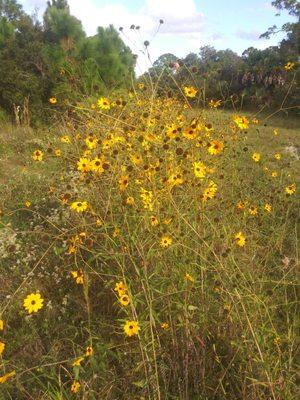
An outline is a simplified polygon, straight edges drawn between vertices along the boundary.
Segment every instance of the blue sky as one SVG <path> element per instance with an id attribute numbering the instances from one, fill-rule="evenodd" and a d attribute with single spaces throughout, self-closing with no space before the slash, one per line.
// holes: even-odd
<path id="1" fill-rule="evenodd" d="M 86 31 L 90 35 L 95 34 L 98 26 L 106 26 L 112 23 L 118 28 L 120 26 L 124 27 L 124 40 L 139 56 L 138 61 L 137 72 L 143 72 L 149 65 L 149 59 L 143 55 L 143 43 L 145 39 L 150 41 L 149 53 L 153 62 L 160 55 L 167 52 L 173 53 L 180 58 L 191 52 L 198 52 L 200 47 L 207 44 L 211 45 L 218 49 L 230 48 L 240 54 L 248 47 L 252 46 L 262 49 L 276 44 L 282 39 L 283 35 L 279 34 L 268 40 L 259 39 L 259 35 L 266 31 L 268 27 L 276 24 L 280 26 L 284 23 L 293 19 L 284 11 L 281 16 L 275 16 L 276 11 L 271 5 L 271 0 L 69 0 L 71 13 L 81 20 Z M 22 0 L 25 10 L 31 12 L 37 7 L 41 14 L 46 4 L 46 0 Z M 131 24 L 140 25 L 142 29 L 137 33 L 129 29 Z M 165 22 L 157 33 L 158 22 L 161 17 Z"/>

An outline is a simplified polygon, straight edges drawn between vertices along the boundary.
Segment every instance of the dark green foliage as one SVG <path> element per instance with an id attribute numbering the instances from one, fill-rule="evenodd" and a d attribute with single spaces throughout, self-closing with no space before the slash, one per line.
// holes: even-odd
<path id="1" fill-rule="evenodd" d="M 63 111 L 67 104 L 76 102 L 86 95 L 98 95 L 102 90 L 122 85 L 134 71 L 135 60 L 129 48 L 125 46 L 115 29 L 111 26 L 107 28 L 99 28 L 97 35 L 88 38 L 83 30 L 81 22 L 70 14 L 69 7 L 66 0 L 52 0 L 45 11 L 43 25 L 35 21 L 23 11 L 22 6 L 14 0 L 0 0 L 0 107 L 15 118 L 17 111 L 21 120 L 25 121 L 23 114 L 27 112 L 29 107 L 31 122 L 46 121 L 50 114 L 49 97 L 58 97 L 58 104 L 55 109 Z"/>

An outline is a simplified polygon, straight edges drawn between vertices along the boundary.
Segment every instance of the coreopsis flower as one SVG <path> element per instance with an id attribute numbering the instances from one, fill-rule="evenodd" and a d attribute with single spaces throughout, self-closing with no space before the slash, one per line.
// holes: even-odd
<path id="1" fill-rule="evenodd" d="M 56 97 L 53 97 L 49 98 L 49 103 L 54 105 L 55 103 L 56 105 L 57 101 Z"/>
<path id="2" fill-rule="evenodd" d="M 2 319 L 0 319 L 0 330 L 2 331 L 4 328 L 4 323 Z"/>
<path id="3" fill-rule="evenodd" d="M 127 294 L 123 294 L 119 297 L 119 301 L 122 306 L 126 306 L 130 304 L 130 299 L 128 295 Z"/>
<path id="4" fill-rule="evenodd" d="M 238 127 L 239 129 L 243 130 L 248 129 L 249 125 L 249 121 L 247 117 L 243 116 L 237 116 L 233 118 L 233 120 Z"/>
<path id="5" fill-rule="evenodd" d="M 170 124 L 166 125 L 166 136 L 167 136 L 171 139 L 172 139 L 176 138 L 179 132 L 176 125 L 173 123 L 174 124 Z"/>
<path id="6" fill-rule="evenodd" d="M 85 201 L 75 201 L 77 202 L 73 202 L 70 207 L 73 210 L 79 213 L 82 212 L 84 212 L 88 207 L 88 203 Z"/>
<path id="7" fill-rule="evenodd" d="M 295 65 L 295 63 L 293 62 L 288 62 L 284 67 L 285 70 L 288 71 L 293 69 Z"/>
<path id="8" fill-rule="evenodd" d="M 210 142 L 208 148 L 208 152 L 213 155 L 216 155 L 221 153 L 224 147 L 224 144 L 222 142 L 215 140 Z"/>
<path id="9" fill-rule="evenodd" d="M 140 331 L 139 323 L 136 321 L 126 321 L 126 322 L 123 328 L 126 335 L 130 337 L 135 336 L 133 335 L 138 335 L 139 329 Z"/>
<path id="10" fill-rule="evenodd" d="M 126 204 L 129 205 L 134 205 L 135 201 L 133 197 L 130 196 L 126 198 Z"/>
<path id="11" fill-rule="evenodd" d="M 197 130 L 196 129 L 191 127 L 187 127 L 183 132 L 183 136 L 188 139 L 190 140 L 194 140 L 193 139 L 197 138 L 198 134 Z"/>
<path id="12" fill-rule="evenodd" d="M 191 86 L 189 87 L 185 86 L 184 88 L 184 92 L 187 97 L 194 98 L 196 95 L 198 91 L 193 87 Z"/>
<path id="13" fill-rule="evenodd" d="M 86 349 L 86 353 L 84 354 L 88 357 L 91 357 L 92 356 L 94 352 L 92 347 L 90 346 L 89 345 Z"/>
<path id="14" fill-rule="evenodd" d="M 1 356 L 5 348 L 5 343 L 4 343 L 0 341 L 0 356 Z"/>
<path id="15" fill-rule="evenodd" d="M 99 157 L 97 157 L 92 160 L 90 166 L 91 170 L 96 173 L 102 174 L 105 170 L 105 167 L 107 170 L 108 166 L 108 164 L 109 163 L 105 162 L 105 157 L 103 156 Z"/>
<path id="16" fill-rule="evenodd" d="M 75 380 L 74 380 L 71 386 L 71 392 L 73 393 L 77 393 L 80 389 L 81 386 L 79 382 Z"/>
<path id="17" fill-rule="evenodd" d="M 281 154 L 277 153 L 274 155 L 274 157 L 276 160 L 280 160 L 281 158 Z"/>
<path id="18" fill-rule="evenodd" d="M 102 109 L 108 110 L 112 107 L 111 106 L 109 99 L 105 98 L 106 97 L 101 97 L 98 101 L 97 103 L 99 108 Z"/>
<path id="19" fill-rule="evenodd" d="M 84 157 L 81 157 L 77 163 L 77 170 L 79 170 L 81 172 L 86 173 L 90 171 L 91 169 L 91 162 L 88 158 Z"/>
<path id="20" fill-rule="evenodd" d="M 165 322 L 161 324 L 161 328 L 164 330 L 168 330 L 169 328 L 169 324 Z"/>
<path id="21" fill-rule="evenodd" d="M 11 371 L 11 372 L 4 374 L 6 375 L 0 376 L 0 384 L 4 384 L 7 380 L 15 376 L 16 374 L 16 372 L 15 371 Z"/>
<path id="22" fill-rule="evenodd" d="M 25 206 L 25 207 L 29 208 L 31 204 L 31 203 L 28 199 L 27 202 L 26 200 L 24 204 Z"/>
<path id="23" fill-rule="evenodd" d="M 65 135 L 60 138 L 60 139 L 62 143 L 70 144 L 71 142 L 71 140 L 69 136 L 67 135 Z"/>
<path id="24" fill-rule="evenodd" d="M 161 238 L 160 242 L 160 246 L 165 248 L 170 246 L 172 243 L 172 238 L 166 235 L 165 235 Z"/>
<path id="25" fill-rule="evenodd" d="M 255 216 L 253 215 L 257 215 L 258 211 L 256 206 L 252 205 L 249 207 L 249 214 Z"/>
<path id="26" fill-rule="evenodd" d="M 141 188 L 141 192 L 140 196 L 143 204 L 144 209 L 148 209 L 149 211 L 153 211 L 153 195 L 152 191 L 149 191 L 143 188 Z"/>
<path id="27" fill-rule="evenodd" d="M 215 100 L 211 99 L 208 104 L 210 108 L 218 108 L 221 104 L 221 100 Z"/>
<path id="28" fill-rule="evenodd" d="M 243 247 L 245 245 L 246 239 L 242 232 L 241 231 L 239 232 L 235 235 L 235 240 L 237 245 L 241 247 Z"/>
<path id="29" fill-rule="evenodd" d="M 193 163 L 194 171 L 194 175 L 198 178 L 203 179 L 206 175 L 206 173 L 207 169 L 203 162 L 199 161 L 200 162 L 195 162 Z"/>
<path id="30" fill-rule="evenodd" d="M 84 357 L 79 357 L 81 358 L 77 358 L 72 364 L 72 366 L 80 366 L 82 361 L 84 360 Z"/>
<path id="31" fill-rule="evenodd" d="M 184 279 L 187 281 L 189 281 L 193 283 L 195 282 L 195 278 L 191 275 L 188 273 L 186 273 Z"/>
<path id="32" fill-rule="evenodd" d="M 43 306 L 44 299 L 43 299 L 39 293 L 31 293 L 25 298 L 23 302 L 23 306 L 29 314 L 38 312 Z"/>
<path id="33" fill-rule="evenodd" d="M 255 152 L 252 154 L 252 158 L 255 162 L 259 162 L 261 157 L 260 154 L 260 153 Z"/>
<path id="34" fill-rule="evenodd" d="M 279 174 L 275 171 L 274 170 L 271 174 L 272 179 L 273 178 L 276 178 L 278 175 Z"/>
<path id="35" fill-rule="evenodd" d="M 77 284 L 83 284 L 84 282 L 84 274 L 82 269 L 80 269 L 76 271 L 71 271 L 71 274 L 72 276 L 75 280 Z"/>
<path id="36" fill-rule="evenodd" d="M 120 191 L 125 191 L 129 183 L 129 176 L 127 175 L 123 175 L 119 180 L 119 187 Z"/>
<path id="37" fill-rule="evenodd" d="M 277 136 L 279 132 L 278 129 L 274 129 L 273 134 L 274 132 L 274 136 Z"/>
<path id="38" fill-rule="evenodd" d="M 267 202 L 264 206 L 264 210 L 269 213 L 272 211 L 272 205 L 268 203 Z"/>
<path id="39" fill-rule="evenodd" d="M 43 152 L 40 150 L 35 150 L 32 155 L 33 160 L 38 161 L 42 161 L 44 153 L 43 155 Z"/>
<path id="40" fill-rule="evenodd" d="M 157 226 L 159 223 L 159 221 L 157 217 L 153 216 L 150 217 L 150 222 L 152 226 Z"/>
<path id="41" fill-rule="evenodd" d="M 121 281 L 117 283 L 116 284 L 114 290 L 114 291 L 118 292 L 119 297 L 120 297 L 126 293 L 127 289 L 126 285 Z"/>
<path id="42" fill-rule="evenodd" d="M 257 118 L 253 118 L 252 121 L 252 123 L 256 125 L 259 124 L 259 120 Z"/>
<path id="43" fill-rule="evenodd" d="M 135 165 L 137 166 L 141 164 L 142 162 L 142 157 L 138 154 L 132 154 L 130 157 L 131 162 Z"/>
<path id="44" fill-rule="evenodd" d="M 295 183 L 294 183 L 286 187 L 285 188 L 285 192 L 289 195 L 293 195 L 296 191 L 296 187 Z"/>
<path id="45" fill-rule="evenodd" d="M 246 206 L 246 202 L 240 201 L 237 203 L 237 208 L 240 210 L 244 209 Z"/>
<path id="46" fill-rule="evenodd" d="M 138 84 L 138 88 L 141 90 L 143 90 L 145 87 L 144 83 L 140 82 Z"/>
<path id="47" fill-rule="evenodd" d="M 60 149 L 56 149 L 54 152 L 54 153 L 56 157 L 60 157 L 62 153 Z"/>
<path id="48" fill-rule="evenodd" d="M 217 186 L 215 182 L 211 181 L 210 182 L 208 187 L 204 189 L 202 196 L 202 199 L 204 202 L 210 200 L 214 198 L 217 191 Z"/>
<path id="49" fill-rule="evenodd" d="M 93 136 L 94 135 L 89 135 L 85 140 L 86 146 L 87 144 L 88 149 L 92 150 L 96 148 L 98 144 L 98 140 L 97 137 Z"/>

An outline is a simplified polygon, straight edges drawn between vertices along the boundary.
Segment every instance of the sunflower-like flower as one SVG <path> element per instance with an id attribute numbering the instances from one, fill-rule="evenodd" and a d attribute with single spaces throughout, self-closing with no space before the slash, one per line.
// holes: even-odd
<path id="1" fill-rule="evenodd" d="M 295 63 L 293 62 L 288 62 L 284 67 L 285 70 L 288 71 L 293 69 L 295 65 Z"/>
<path id="2" fill-rule="evenodd" d="M 256 152 L 255 151 L 252 155 L 252 158 L 255 162 L 259 162 L 261 157 L 260 153 Z"/>
<path id="3" fill-rule="evenodd" d="M 84 274 L 82 269 L 80 269 L 76 271 L 71 271 L 71 274 L 72 276 L 75 280 L 77 284 L 83 284 L 84 280 Z"/>
<path id="4" fill-rule="evenodd" d="M 38 161 L 42 161 L 44 153 L 43 155 L 43 152 L 40 150 L 35 150 L 32 155 L 33 160 Z"/>
<path id="5" fill-rule="evenodd" d="M 246 239 L 242 232 L 241 231 L 239 232 L 235 235 L 235 240 L 237 245 L 241 247 L 243 247 L 245 244 L 246 243 Z"/>
<path id="6" fill-rule="evenodd" d="M 38 312 L 43 306 L 43 299 L 39 293 L 31 293 L 25 298 L 23 302 L 23 306 L 29 314 Z"/>
<path id="7" fill-rule="evenodd" d="M 123 294 L 119 297 L 119 301 L 122 306 L 126 306 L 130 304 L 130 299 L 128 295 L 127 294 Z"/>
<path id="8" fill-rule="evenodd" d="M 247 117 L 243 116 L 235 116 L 233 119 L 233 120 L 238 127 L 239 129 L 243 130 L 248 129 L 249 125 L 249 121 Z"/>
<path id="9" fill-rule="evenodd" d="M 85 201 L 75 201 L 77 202 L 73 202 L 70 207 L 73 210 L 79 213 L 82 212 L 86 211 L 88 207 L 88 203 Z"/>
<path id="10" fill-rule="evenodd" d="M 191 86 L 187 87 L 186 85 L 184 88 L 184 92 L 187 97 L 194 98 L 196 95 L 198 91 L 193 87 Z"/>
<path id="11" fill-rule="evenodd" d="M 218 140 L 214 140 L 210 142 L 208 148 L 208 152 L 213 155 L 217 155 L 221 153 L 224 148 L 224 146 L 223 142 L 217 141 Z"/>
<path id="12" fill-rule="evenodd" d="M 81 386 L 79 382 L 75 380 L 74 380 L 71 386 L 71 391 L 72 393 L 76 393 L 80 390 Z"/>
<path id="13" fill-rule="evenodd" d="M 140 329 L 139 324 L 137 321 L 126 321 L 126 322 L 123 328 L 126 335 L 130 337 L 137 335 Z"/>
<path id="14" fill-rule="evenodd" d="M 99 108 L 101 109 L 105 109 L 106 110 L 110 109 L 111 105 L 109 99 L 105 98 L 106 97 L 101 97 L 98 101 L 97 103 Z"/>
<path id="15" fill-rule="evenodd" d="M 295 183 L 294 183 L 290 185 L 286 187 L 285 186 L 285 191 L 288 195 L 292 195 L 293 194 L 296 192 L 296 187 Z"/>
<path id="16" fill-rule="evenodd" d="M 162 237 L 160 241 L 160 246 L 165 248 L 170 246 L 172 243 L 172 238 L 166 235 L 162 236 Z"/>

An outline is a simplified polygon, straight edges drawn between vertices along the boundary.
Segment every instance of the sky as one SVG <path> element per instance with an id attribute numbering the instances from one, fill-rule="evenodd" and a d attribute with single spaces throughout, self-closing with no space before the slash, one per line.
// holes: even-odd
<path id="1" fill-rule="evenodd" d="M 186 56 L 190 52 L 198 53 L 201 46 L 210 45 L 219 50 L 229 48 L 241 55 L 244 50 L 251 46 L 261 49 L 277 44 L 284 36 L 280 33 L 268 40 L 258 38 L 266 29 L 275 24 L 281 27 L 285 22 L 294 20 L 284 11 L 280 16 L 276 16 L 276 9 L 271 6 L 271 0 L 119 0 L 69 0 L 70 9 L 72 14 L 82 21 L 84 29 L 88 35 L 95 35 L 98 26 L 107 26 L 112 23 L 116 28 L 123 27 L 121 36 L 124 41 L 138 57 L 136 72 L 140 74 L 150 67 L 152 62 L 165 53 L 172 53 L 179 58 Z M 46 6 L 46 0 L 21 0 L 20 2 L 28 13 L 33 13 L 36 9 L 41 16 Z M 143 44 L 145 40 L 149 41 L 149 56 L 146 56 Z M 141 26 L 139 31 L 129 30 L 132 24 Z M 164 20 L 163 25 L 158 24 L 160 19 Z"/>

